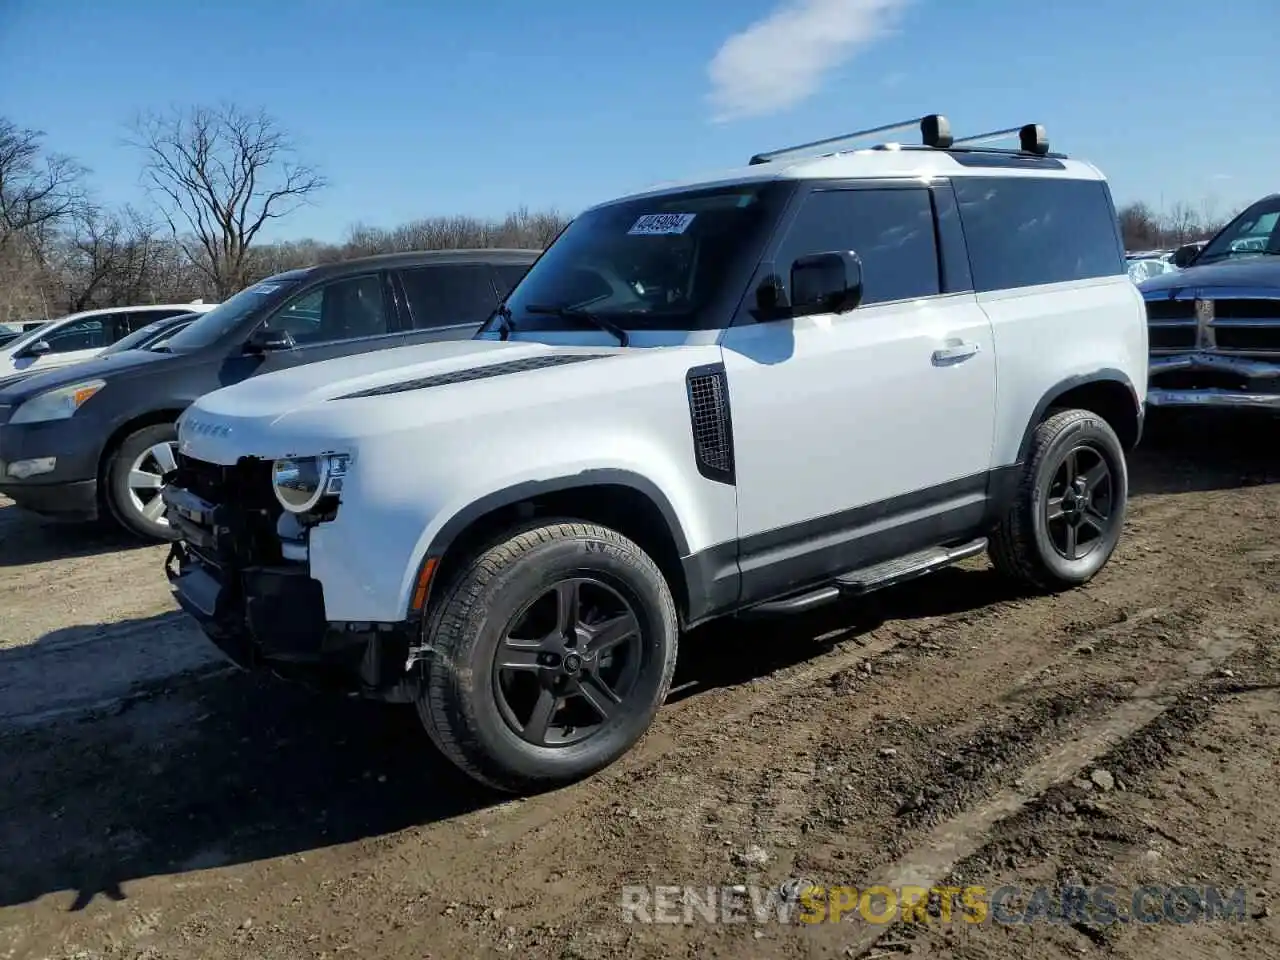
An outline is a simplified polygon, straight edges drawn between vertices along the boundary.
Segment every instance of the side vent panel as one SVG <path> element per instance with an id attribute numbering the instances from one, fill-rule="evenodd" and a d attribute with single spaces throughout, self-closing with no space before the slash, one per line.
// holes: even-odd
<path id="1" fill-rule="evenodd" d="M 687 389 L 691 420 L 695 459 L 700 474 L 709 479 L 728 484 L 735 484 L 735 471 L 732 428 L 726 370 L 720 363 L 690 369 L 687 375 Z"/>

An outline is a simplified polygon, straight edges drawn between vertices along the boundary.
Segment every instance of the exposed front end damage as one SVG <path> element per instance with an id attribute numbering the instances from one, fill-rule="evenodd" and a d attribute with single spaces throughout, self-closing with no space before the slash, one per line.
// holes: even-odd
<path id="1" fill-rule="evenodd" d="M 199 622 L 204 632 L 229 660 L 246 670 L 265 670 L 313 685 L 385 700 L 411 700 L 414 691 L 406 666 L 416 625 L 409 621 L 391 624 L 332 622 L 326 619 L 323 586 L 310 575 L 308 551 L 309 525 L 325 521 L 325 511 L 340 509 L 335 503 L 326 504 L 313 515 L 301 517 L 283 510 L 271 490 L 271 461 L 245 457 L 233 466 L 220 466 L 179 454 L 177 471 L 163 490 L 169 520 L 178 536 L 165 565 L 177 602 Z"/>
<path id="2" fill-rule="evenodd" d="M 1150 365 L 1148 405 L 1158 408 L 1185 408 L 1254 409 L 1280 413 L 1280 296 L 1276 289 L 1189 288 L 1156 290 L 1145 294 L 1149 325 Z"/>

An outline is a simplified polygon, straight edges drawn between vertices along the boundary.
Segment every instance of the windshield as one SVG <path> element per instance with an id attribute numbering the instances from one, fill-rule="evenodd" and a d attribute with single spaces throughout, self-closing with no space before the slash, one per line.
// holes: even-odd
<path id="1" fill-rule="evenodd" d="M 182 318 L 169 318 L 151 323 L 126 336 L 105 350 L 101 355 L 105 356 L 143 347 L 149 344 L 153 338 L 165 331 L 177 331 L 184 328 L 194 318 L 189 315 Z"/>
<path id="2" fill-rule="evenodd" d="M 1248 208 L 1207 244 L 1195 262 L 1198 265 L 1229 258 L 1263 255 L 1280 255 L 1280 197 L 1274 197 L 1259 202 Z"/>
<path id="3" fill-rule="evenodd" d="M 165 343 L 169 350 L 176 353 L 186 353 L 213 345 L 235 331 L 246 318 L 263 306 L 273 304 L 298 283 L 298 279 L 269 278 L 239 292 L 200 317 Z"/>
<path id="4" fill-rule="evenodd" d="M 790 191 L 788 184 L 771 182 L 666 194 L 616 203 L 590 210 L 573 221 L 526 275 L 507 299 L 514 331 L 582 329 L 590 323 L 572 313 L 585 311 L 625 329 L 703 329 L 723 325 L 726 316 L 715 307 L 723 291 L 742 288 L 757 264 L 764 244 Z M 485 329 L 500 325 L 495 317 Z"/>

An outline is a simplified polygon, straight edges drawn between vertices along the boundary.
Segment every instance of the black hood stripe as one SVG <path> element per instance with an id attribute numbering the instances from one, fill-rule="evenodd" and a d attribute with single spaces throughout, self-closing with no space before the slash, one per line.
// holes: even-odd
<path id="1" fill-rule="evenodd" d="M 412 380 L 362 390 L 332 399 L 343 400 L 372 397 L 425 389 L 552 367 L 611 356 L 607 353 L 593 354 L 554 354 L 469 368 Z"/>

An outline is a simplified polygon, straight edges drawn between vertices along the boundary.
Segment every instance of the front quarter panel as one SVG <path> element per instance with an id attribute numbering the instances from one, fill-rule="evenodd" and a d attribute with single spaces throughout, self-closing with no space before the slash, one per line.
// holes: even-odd
<path id="1" fill-rule="evenodd" d="M 311 530 L 311 573 L 323 586 L 328 620 L 392 622 L 406 618 L 418 572 L 427 552 L 456 517 L 467 516 L 472 505 L 552 484 L 560 486 L 593 483 L 602 475 L 637 478 L 678 524 L 677 544 L 690 553 L 737 537 L 735 487 L 701 477 L 695 465 L 685 376 L 689 368 L 721 360 L 718 345 L 627 350 L 606 358 L 559 368 L 368 398 L 327 402 L 328 412 L 306 414 L 305 420 L 324 415 L 331 425 L 349 422 L 348 441 L 331 443 L 333 449 L 347 448 L 354 455 L 336 519 Z M 320 421 L 295 425 L 302 436 L 317 428 Z"/>

